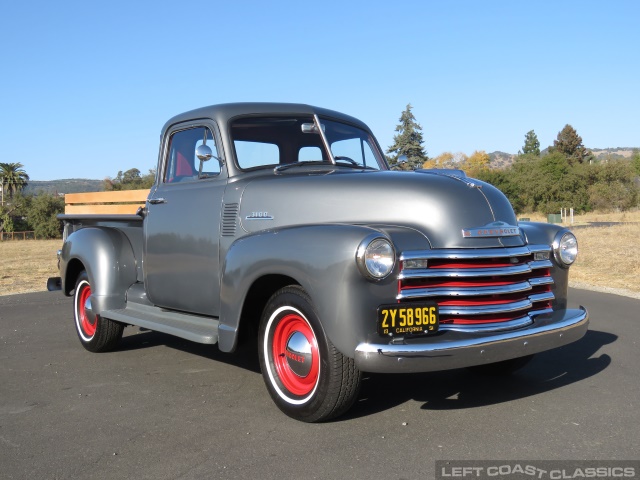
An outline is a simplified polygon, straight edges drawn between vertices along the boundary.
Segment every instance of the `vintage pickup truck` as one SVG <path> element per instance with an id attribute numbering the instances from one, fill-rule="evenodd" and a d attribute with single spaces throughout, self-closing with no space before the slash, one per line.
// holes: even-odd
<path id="1" fill-rule="evenodd" d="M 334 111 L 300 104 L 240 103 L 206 107 L 170 118 L 162 130 L 156 180 L 145 201 L 134 214 L 107 214 L 112 204 L 88 214 L 74 207 L 61 216 L 65 225 L 59 277 L 51 278 L 48 286 L 74 298 L 74 320 L 81 344 L 92 353 L 113 349 L 129 324 L 217 346 L 223 353 L 236 351 L 242 332 L 257 332 L 258 354 L 264 380 L 272 399 L 285 414 L 306 422 L 324 421 L 344 413 L 357 398 L 362 372 L 402 373 L 435 371 L 468 367 L 491 373 L 507 373 L 523 366 L 533 354 L 575 342 L 586 333 L 589 318 L 585 308 L 567 309 L 568 269 L 577 256 L 577 243 L 573 233 L 557 225 L 518 222 L 509 201 L 498 189 L 453 170 L 391 171 L 370 129 L 362 121 Z"/>

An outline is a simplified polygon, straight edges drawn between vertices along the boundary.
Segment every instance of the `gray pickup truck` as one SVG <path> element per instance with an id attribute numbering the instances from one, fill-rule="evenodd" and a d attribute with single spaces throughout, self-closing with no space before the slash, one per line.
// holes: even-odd
<path id="1" fill-rule="evenodd" d="M 170 118 L 162 130 L 156 180 L 142 209 L 127 215 L 61 215 L 65 225 L 59 277 L 51 279 L 48 286 L 74 298 L 74 319 L 80 342 L 88 351 L 99 352 L 115 348 L 128 324 L 207 344 L 216 344 L 222 352 L 234 352 L 245 332 L 256 332 L 258 353 L 264 381 L 274 402 L 287 415 L 306 422 L 324 421 L 346 412 L 358 395 L 362 372 L 404 373 L 435 371 L 469 367 L 481 372 L 508 373 L 522 367 L 534 354 L 575 342 L 586 333 L 589 318 L 586 309 L 567 309 L 568 270 L 578 254 L 575 235 L 558 225 L 518 222 L 508 199 L 495 188 L 455 170 L 391 171 L 370 129 L 362 121 L 334 111 L 300 104 L 240 103 L 206 107 Z"/>

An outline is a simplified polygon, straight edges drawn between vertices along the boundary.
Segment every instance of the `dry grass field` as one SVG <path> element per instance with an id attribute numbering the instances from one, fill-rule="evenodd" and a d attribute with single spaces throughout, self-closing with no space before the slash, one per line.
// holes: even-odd
<path id="1" fill-rule="evenodd" d="M 581 227 L 572 230 L 578 239 L 580 252 L 576 263 L 571 269 L 570 278 L 572 285 L 583 287 L 592 287 L 604 291 L 616 291 L 640 298 L 640 249 L 637 242 L 640 237 L 640 211 L 621 213 L 592 213 L 574 218 L 574 225 Z M 0 295 L 6 295 L 46 290 L 46 278 L 58 275 L 56 253 L 61 246 L 61 240 L 16 240 L 0 242 Z M 627 222 L 619 225 L 596 227 L 585 226 L 590 222 Z M 524 215 L 535 221 L 546 221 L 541 215 Z"/>
<path id="2" fill-rule="evenodd" d="M 629 223 L 618 225 L 599 227 L 589 227 L 577 228 L 573 230 L 578 240 L 579 254 L 575 265 L 570 270 L 570 281 L 577 286 L 589 285 L 598 287 L 605 292 L 614 289 L 626 290 L 636 293 L 636 298 L 640 298 L 640 251 L 638 243 L 640 236 L 640 223 Z"/>
<path id="3" fill-rule="evenodd" d="M 62 247 L 62 240 L 13 240 L 13 241 L 0 241 L 0 295 L 8 295 L 46 290 L 46 282 L 49 277 L 58 275 L 56 251 Z"/>
<path id="4" fill-rule="evenodd" d="M 570 284 L 582 288 L 592 288 L 600 291 L 620 293 L 640 299 L 640 250 L 637 245 L 640 234 L 640 210 L 635 211 L 614 213 L 592 212 L 584 215 L 574 216 L 574 221 L 571 225 L 568 218 L 562 225 L 569 227 L 577 227 L 572 230 L 578 239 L 579 253 L 576 263 L 570 270 Z M 526 217 L 533 221 L 546 222 L 546 217 L 540 214 L 524 214 L 519 217 Z M 620 225 L 602 226 L 590 226 L 591 223 L 609 223 L 607 222 L 621 223 Z"/>

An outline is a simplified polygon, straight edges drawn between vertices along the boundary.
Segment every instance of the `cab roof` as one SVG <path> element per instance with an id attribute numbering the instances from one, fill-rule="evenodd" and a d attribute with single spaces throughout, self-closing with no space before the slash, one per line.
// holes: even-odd
<path id="1" fill-rule="evenodd" d="M 236 117 L 255 115 L 317 115 L 321 117 L 328 117 L 350 123 L 369 131 L 371 130 L 361 121 L 348 115 L 335 111 L 305 104 L 287 103 L 252 102 L 239 102 L 213 105 L 192 110 L 175 116 L 168 120 L 165 124 L 162 131 L 163 133 L 173 125 L 182 122 L 206 118 L 214 119 L 222 129 L 229 121 Z"/>

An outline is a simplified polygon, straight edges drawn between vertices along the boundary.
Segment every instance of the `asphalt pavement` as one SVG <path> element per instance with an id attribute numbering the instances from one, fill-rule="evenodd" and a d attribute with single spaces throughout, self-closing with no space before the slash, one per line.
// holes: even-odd
<path id="1" fill-rule="evenodd" d="M 571 345 L 537 355 L 530 364 L 509 378 L 478 377 L 466 370 L 410 375 L 367 375 L 358 402 L 346 416 L 327 424 L 304 424 L 285 417 L 271 401 L 260 376 L 256 354 L 248 349 L 232 355 L 220 353 L 216 348 L 129 327 L 118 351 L 95 355 L 81 348 L 73 324 L 70 299 L 48 292 L 0 297 L 0 479 L 368 479 L 433 479 L 435 460 L 480 459 L 534 460 L 585 459 L 611 460 L 640 458 L 639 368 L 640 300 L 581 290 L 570 290 L 570 305 L 585 304 L 591 315 L 590 330 L 582 340 Z"/>

